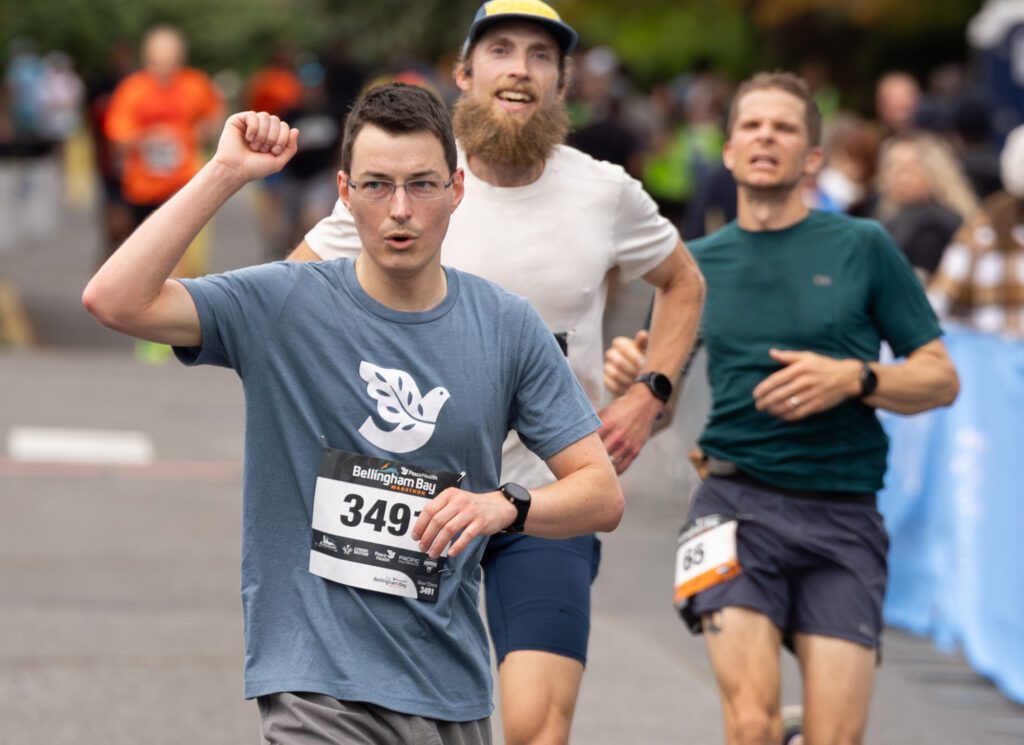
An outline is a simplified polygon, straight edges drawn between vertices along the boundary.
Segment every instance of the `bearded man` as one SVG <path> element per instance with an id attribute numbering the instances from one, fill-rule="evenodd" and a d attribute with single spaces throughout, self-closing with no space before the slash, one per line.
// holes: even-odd
<path id="1" fill-rule="evenodd" d="M 453 122 L 465 175 L 465 205 L 452 218 L 442 249 L 443 264 L 485 277 L 530 300 L 559 340 L 573 370 L 602 417 L 601 437 L 619 474 L 627 468 L 650 436 L 652 424 L 663 408 L 694 339 L 704 295 L 703 279 L 674 227 L 658 213 L 655 203 L 621 167 L 598 161 L 563 144 L 569 125 L 564 103 L 567 57 L 578 36 L 547 4 L 533 0 L 492 0 L 481 7 L 470 27 L 454 77 L 462 94 L 455 106 Z M 585 664 L 590 621 L 590 586 L 597 573 L 600 544 L 594 535 L 566 540 L 550 540 L 508 534 L 492 537 L 483 560 L 489 629 L 497 654 L 505 743 L 566 743 Z M 655 287 L 653 318 L 635 386 L 603 410 L 602 327 L 609 275 L 615 269 L 623 282 L 641 277 Z M 333 214 L 315 227 L 290 258 L 316 261 L 356 255 L 360 241 L 350 214 L 339 200 Z M 553 474 L 513 436 L 504 445 L 502 479 L 532 488 L 553 482 Z M 477 339 L 480 356 L 490 355 L 489 339 Z"/>

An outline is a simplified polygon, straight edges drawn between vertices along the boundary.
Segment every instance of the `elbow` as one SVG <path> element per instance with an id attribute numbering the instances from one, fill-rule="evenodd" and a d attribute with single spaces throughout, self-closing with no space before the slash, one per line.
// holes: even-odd
<path id="1" fill-rule="evenodd" d="M 941 401 L 940 406 L 949 406 L 953 404 L 959 395 L 960 389 L 960 383 L 958 374 L 954 365 L 950 363 L 948 372 L 946 378 Z"/>
<path id="2" fill-rule="evenodd" d="M 703 307 L 706 294 L 706 282 L 702 273 L 696 263 L 692 263 L 682 277 L 682 281 L 679 284 L 681 291 L 691 303 L 695 304 L 698 308 Z"/>
<path id="3" fill-rule="evenodd" d="M 87 311 L 98 320 L 105 325 L 107 325 L 105 319 L 108 315 L 102 292 L 96 286 L 95 281 L 90 281 L 84 290 L 81 298 L 82 304 Z"/>
<path id="4" fill-rule="evenodd" d="M 625 502 L 623 493 L 617 477 L 613 474 L 611 483 L 606 490 L 606 495 L 600 517 L 593 529 L 597 532 L 612 532 L 618 527 L 624 514 Z"/>
<path id="5" fill-rule="evenodd" d="M 707 292 L 705 278 L 698 267 L 694 266 L 693 271 L 693 277 L 692 282 L 694 295 L 699 299 L 701 307 L 703 305 Z"/>
<path id="6" fill-rule="evenodd" d="M 109 328 L 120 331 L 124 325 L 120 323 L 117 307 L 108 293 L 104 291 L 94 278 L 85 288 L 82 295 L 82 303 L 86 310 L 103 325 Z"/>

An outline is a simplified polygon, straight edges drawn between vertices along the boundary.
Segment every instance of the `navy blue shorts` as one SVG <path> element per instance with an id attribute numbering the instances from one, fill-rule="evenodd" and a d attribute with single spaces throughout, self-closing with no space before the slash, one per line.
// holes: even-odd
<path id="1" fill-rule="evenodd" d="M 482 562 L 484 577 L 488 623 L 498 663 L 511 651 L 530 650 L 544 651 L 576 659 L 585 665 L 590 622 L 590 587 L 597 574 L 600 557 L 600 541 L 593 535 L 555 540 L 523 535 L 498 534 L 490 537 Z"/>
<path id="2" fill-rule="evenodd" d="M 740 515 L 736 546 L 742 573 L 736 577 L 699 593 L 690 600 L 690 609 L 698 616 L 730 606 L 748 607 L 768 617 L 789 641 L 797 632 L 845 639 L 872 648 L 878 648 L 882 629 L 882 608 L 887 578 L 888 537 L 883 520 L 872 500 L 867 503 L 836 499 L 810 498 L 806 493 L 776 488 L 742 475 L 735 477 L 709 477 L 697 490 L 686 524 L 709 514 Z"/>

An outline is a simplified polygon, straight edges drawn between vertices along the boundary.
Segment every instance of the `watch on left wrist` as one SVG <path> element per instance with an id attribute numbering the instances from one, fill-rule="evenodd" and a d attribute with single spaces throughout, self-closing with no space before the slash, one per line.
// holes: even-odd
<path id="1" fill-rule="evenodd" d="M 509 482 L 499 487 L 501 493 L 516 509 L 516 516 L 512 523 L 501 532 L 512 534 L 524 532 L 527 517 L 531 504 L 531 494 L 527 489 L 516 483 Z"/>
<path id="2" fill-rule="evenodd" d="M 641 383 L 647 386 L 653 396 L 663 403 L 667 403 L 673 392 L 673 385 L 671 380 L 663 373 L 651 371 L 639 374 L 634 380 L 634 383 Z"/>
<path id="3" fill-rule="evenodd" d="M 876 374 L 867 361 L 862 361 L 859 379 L 860 387 L 859 399 L 863 399 L 873 394 L 877 387 L 878 381 Z"/>

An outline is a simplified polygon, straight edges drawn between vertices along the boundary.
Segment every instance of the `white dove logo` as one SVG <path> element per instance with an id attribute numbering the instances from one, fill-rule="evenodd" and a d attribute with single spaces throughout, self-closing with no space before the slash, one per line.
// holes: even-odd
<path id="1" fill-rule="evenodd" d="M 393 430 L 382 430 L 374 422 L 372 417 L 367 417 L 358 432 L 375 446 L 393 453 L 404 453 L 418 449 L 427 443 L 435 430 L 436 422 L 441 409 L 450 396 L 449 390 L 438 386 L 422 396 L 413 378 L 403 370 L 382 368 L 361 360 L 359 371 L 361 378 L 368 383 L 367 390 L 371 398 L 377 401 L 378 415 L 386 422 L 397 425 Z"/>

